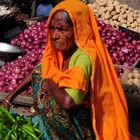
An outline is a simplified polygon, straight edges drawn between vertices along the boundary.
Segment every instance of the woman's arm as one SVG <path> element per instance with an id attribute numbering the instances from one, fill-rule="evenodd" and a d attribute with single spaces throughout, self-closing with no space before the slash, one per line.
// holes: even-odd
<path id="1" fill-rule="evenodd" d="M 77 106 L 76 105 L 73 100 L 67 93 L 64 89 L 65 88 L 60 88 L 57 84 L 50 79 L 46 78 L 42 80 L 41 84 L 41 88 L 43 92 L 47 93 L 53 97 L 56 101 L 57 102 L 63 107 L 66 109 L 69 109 L 75 107 L 73 106 Z"/>
<path id="2" fill-rule="evenodd" d="M 21 84 L 11 93 L 9 93 L 7 97 L 5 97 L 2 103 L 3 106 L 7 108 L 10 108 L 10 106 L 12 103 L 12 102 L 14 99 L 15 98 L 24 90 L 25 90 L 25 87 L 26 89 L 29 85 L 32 79 L 32 75 L 33 71 L 32 72 L 31 71 L 27 77 L 25 77 L 25 78 Z"/>

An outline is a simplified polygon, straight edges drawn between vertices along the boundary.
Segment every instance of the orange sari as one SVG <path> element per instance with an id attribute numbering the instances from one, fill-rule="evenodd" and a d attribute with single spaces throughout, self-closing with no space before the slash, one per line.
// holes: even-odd
<path id="1" fill-rule="evenodd" d="M 129 128 L 128 123 L 128 113 L 127 106 L 125 98 L 124 93 L 121 86 L 115 71 L 114 66 L 111 59 L 109 54 L 100 37 L 97 25 L 96 20 L 91 10 L 88 6 L 77 0 L 65 0 L 57 5 L 52 11 L 49 17 L 48 22 L 48 26 L 53 15 L 53 14 L 59 10 L 63 10 L 67 11 L 73 23 L 75 39 L 77 46 L 82 49 L 85 53 L 89 55 L 93 64 L 92 74 L 90 80 L 91 84 L 90 93 L 90 103 L 92 115 L 92 124 L 97 140 L 130 140 Z M 48 30 L 47 43 L 48 41 L 42 60 L 42 78 L 50 78 L 56 82 L 60 87 L 69 87 L 79 89 L 85 92 L 85 85 L 84 78 L 82 74 L 82 70 L 78 67 L 71 69 L 67 70 L 63 72 L 60 71 L 63 63 L 63 57 L 61 52 L 55 52 L 52 47 L 50 37 L 49 31 Z M 77 79 L 74 78 L 76 75 Z"/>

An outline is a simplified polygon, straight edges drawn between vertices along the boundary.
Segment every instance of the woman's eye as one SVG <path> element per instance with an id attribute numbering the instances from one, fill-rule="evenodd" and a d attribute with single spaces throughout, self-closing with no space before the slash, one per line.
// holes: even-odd
<path id="1" fill-rule="evenodd" d="M 55 30 L 55 28 L 54 27 L 50 27 L 50 30 Z"/>
<path id="2" fill-rule="evenodd" d="M 58 28 L 59 31 L 68 31 L 64 28 Z"/>
<path id="3" fill-rule="evenodd" d="M 50 27 L 51 32 L 52 31 L 56 30 L 61 31 L 67 31 L 67 29 L 62 27 L 56 27 L 58 28 L 52 27 Z"/>

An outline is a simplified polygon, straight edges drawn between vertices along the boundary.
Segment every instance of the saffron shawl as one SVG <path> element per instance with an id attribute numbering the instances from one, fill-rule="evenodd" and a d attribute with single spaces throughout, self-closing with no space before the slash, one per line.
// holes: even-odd
<path id="1" fill-rule="evenodd" d="M 55 13 L 60 10 L 66 11 L 69 15 L 73 23 L 73 27 L 74 31 L 75 39 L 77 46 L 87 54 L 88 54 L 91 60 L 93 65 L 92 74 L 90 80 L 91 84 L 90 93 L 90 104 L 92 116 L 92 124 L 97 140 L 130 140 L 129 128 L 128 123 L 128 113 L 127 106 L 125 98 L 124 93 L 121 86 L 117 76 L 110 56 L 100 37 L 97 25 L 96 20 L 92 11 L 88 6 L 78 0 L 65 0 L 54 7 L 48 19 L 48 26 L 53 15 Z M 86 83 L 83 71 L 80 67 L 75 67 L 62 72 L 61 70 L 63 62 L 63 57 L 61 52 L 55 52 L 52 47 L 51 43 L 49 29 L 47 39 L 47 45 L 43 55 L 42 62 L 42 78 L 50 78 L 56 82 L 60 87 L 66 87 L 75 88 L 80 90 L 84 92 Z"/>

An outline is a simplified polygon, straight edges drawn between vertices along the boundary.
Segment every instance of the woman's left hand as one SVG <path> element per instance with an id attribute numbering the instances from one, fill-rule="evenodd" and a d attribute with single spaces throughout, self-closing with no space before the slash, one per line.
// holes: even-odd
<path id="1" fill-rule="evenodd" d="M 56 101 L 57 102 L 63 107 L 66 109 L 67 109 L 71 108 L 75 106 L 75 104 L 73 100 L 67 93 L 64 89 L 63 87 L 59 87 L 53 80 L 46 78 L 42 80 L 41 85 L 41 90 L 45 93 L 47 93 L 55 99 Z"/>

